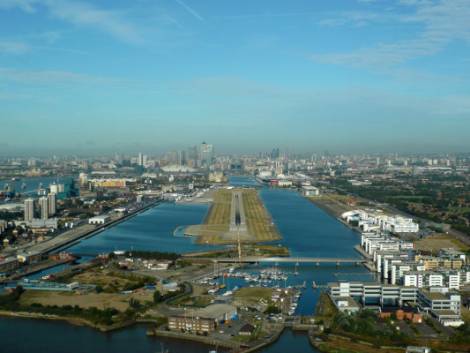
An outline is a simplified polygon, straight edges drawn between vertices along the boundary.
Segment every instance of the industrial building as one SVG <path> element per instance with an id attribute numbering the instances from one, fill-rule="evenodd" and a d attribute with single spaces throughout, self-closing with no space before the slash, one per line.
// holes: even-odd
<path id="1" fill-rule="evenodd" d="M 219 323 L 238 318 L 237 317 L 237 310 L 234 306 L 226 304 L 213 304 L 201 309 L 185 311 L 184 315 L 180 315 L 170 316 L 168 319 L 168 326 L 170 330 L 174 330 L 181 331 L 199 333 L 207 333 L 215 330 Z"/>

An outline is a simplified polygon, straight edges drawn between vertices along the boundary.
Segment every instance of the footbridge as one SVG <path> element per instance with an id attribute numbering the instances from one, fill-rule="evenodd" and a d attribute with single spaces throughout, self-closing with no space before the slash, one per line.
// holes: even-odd
<path id="1" fill-rule="evenodd" d="M 308 263 L 319 264 L 323 263 L 336 264 L 359 264 L 366 263 L 368 260 L 357 258 L 332 258 L 300 257 L 271 257 L 249 256 L 238 258 L 208 258 L 206 259 L 218 263 Z"/>

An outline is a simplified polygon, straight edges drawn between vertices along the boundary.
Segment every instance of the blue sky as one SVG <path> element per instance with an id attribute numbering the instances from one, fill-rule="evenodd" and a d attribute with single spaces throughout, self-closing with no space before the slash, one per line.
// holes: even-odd
<path id="1" fill-rule="evenodd" d="M 470 0 L 307 0 L 278 1 L 268 0 L 136 0 L 132 1 L 0 0 L 0 152 L 35 151 L 71 151 L 79 153 L 92 151 L 159 151 L 187 146 L 204 140 L 214 143 L 219 151 L 241 152 L 269 150 L 274 146 L 300 152 L 329 150 L 346 152 L 381 151 L 470 151 Z"/>

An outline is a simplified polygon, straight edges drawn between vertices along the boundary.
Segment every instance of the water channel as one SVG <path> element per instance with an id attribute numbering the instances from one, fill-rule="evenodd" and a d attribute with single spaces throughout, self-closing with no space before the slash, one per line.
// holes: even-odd
<path id="1" fill-rule="evenodd" d="M 0 331 L 3 337 L 2 342 L 6 352 L 21 353 L 46 351 L 50 353 L 66 351 L 70 353 L 95 352 L 158 352 L 162 341 L 171 352 L 207 352 L 209 348 L 193 343 L 172 341 L 150 338 L 145 335 L 145 326 L 137 326 L 111 333 L 104 334 L 86 327 L 78 327 L 62 323 L 39 320 L 0 318 Z M 329 257 L 359 257 L 353 248 L 359 241 L 358 235 L 295 191 L 275 189 L 264 187 L 260 191 L 261 198 L 282 236 L 281 244 L 288 247 L 293 256 Z M 199 223 L 204 217 L 208 209 L 208 205 L 194 204 L 177 204 L 163 203 L 127 221 L 73 245 L 68 251 L 89 256 L 111 251 L 131 249 L 188 252 L 205 249 L 209 247 L 194 243 L 190 238 L 174 237 L 173 231 L 179 226 Z M 285 285 L 307 284 L 296 311 L 297 314 L 307 315 L 312 314 L 321 290 L 312 288 L 311 284 L 314 280 L 318 285 L 325 285 L 329 282 L 345 279 L 367 280 L 372 278 L 371 274 L 361 266 L 309 265 L 300 265 L 296 268 L 298 275 L 289 277 Z M 276 343 L 261 351 L 267 353 L 277 353 L 318 352 L 309 345 L 307 335 L 286 331 Z M 252 186 L 257 183 L 252 179 L 241 177 L 233 177 L 230 182 L 235 186 Z M 279 264 L 280 268 L 287 273 L 293 273 L 295 264 Z M 237 279 L 228 278 L 227 286 L 244 285 Z"/>

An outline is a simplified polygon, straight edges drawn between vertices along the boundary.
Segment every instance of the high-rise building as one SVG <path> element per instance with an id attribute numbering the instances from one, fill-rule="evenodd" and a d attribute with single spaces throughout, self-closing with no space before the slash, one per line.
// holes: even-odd
<path id="1" fill-rule="evenodd" d="M 49 185 L 49 189 L 51 193 L 59 194 L 60 193 L 64 193 L 65 191 L 65 185 L 63 184 L 58 184 L 54 183 Z"/>
<path id="2" fill-rule="evenodd" d="M 271 152 L 271 159 L 278 159 L 280 156 L 280 152 L 279 148 L 274 148 Z"/>
<path id="3" fill-rule="evenodd" d="M 26 222 L 30 222 L 33 220 L 34 216 L 34 199 L 30 198 L 29 198 L 25 200 L 24 205 L 24 221 Z"/>
<path id="4" fill-rule="evenodd" d="M 51 216 L 55 215 L 56 211 L 56 194 L 54 193 L 49 193 L 47 198 L 48 202 L 48 212 L 49 216 Z"/>
<path id="5" fill-rule="evenodd" d="M 41 219 L 46 220 L 49 218 L 49 214 L 48 199 L 47 197 L 40 197 L 39 199 L 39 203 L 40 209 Z"/>
<path id="6" fill-rule="evenodd" d="M 145 166 L 147 163 L 147 155 L 145 155 L 141 153 L 139 153 L 138 158 L 138 165 L 141 166 Z"/>
<path id="7" fill-rule="evenodd" d="M 204 141 L 199 147 L 198 154 L 198 158 L 201 162 L 202 165 L 209 166 L 212 162 L 214 155 L 214 151 L 213 146 L 212 144 L 208 144 Z"/>

